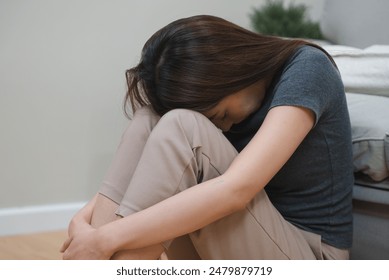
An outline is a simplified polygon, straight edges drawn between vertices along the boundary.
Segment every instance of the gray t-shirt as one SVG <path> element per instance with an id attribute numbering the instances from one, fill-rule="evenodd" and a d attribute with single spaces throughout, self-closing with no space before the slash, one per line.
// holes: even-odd
<path id="1" fill-rule="evenodd" d="M 315 113 L 315 125 L 289 160 L 273 178 L 265 188 L 270 200 L 286 220 L 300 228 L 321 235 L 323 242 L 339 248 L 350 248 L 352 244 L 352 187 L 354 182 L 352 160 L 351 128 L 344 90 L 340 75 L 329 59 L 321 50 L 308 46 L 302 46 L 295 53 L 285 64 L 282 70 L 273 81 L 261 108 L 240 124 L 235 125 L 225 134 L 238 151 L 242 150 L 252 138 L 261 125 L 269 109 L 278 106 L 296 106 L 308 108 Z"/>

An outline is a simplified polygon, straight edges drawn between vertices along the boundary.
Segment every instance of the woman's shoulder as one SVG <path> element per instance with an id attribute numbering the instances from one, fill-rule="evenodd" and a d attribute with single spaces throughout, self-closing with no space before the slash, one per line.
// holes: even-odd
<path id="1" fill-rule="evenodd" d="M 311 75 L 316 74 L 320 76 L 324 73 L 337 73 L 336 68 L 331 59 L 324 51 L 319 48 L 313 46 L 307 45 L 302 46 L 298 47 L 291 57 L 288 59 L 284 65 L 281 75 L 289 75 L 294 73 L 298 73 L 299 77 L 302 74 L 307 75 L 307 78 L 312 78 Z"/>
<path id="2" fill-rule="evenodd" d="M 330 56 L 325 53 L 325 51 L 320 49 L 320 48 L 309 45 L 305 45 L 298 47 L 296 51 L 292 57 L 291 56 L 291 60 L 297 59 L 300 60 L 308 60 L 322 62 L 326 61 L 327 62 L 331 62 L 329 57 Z"/>

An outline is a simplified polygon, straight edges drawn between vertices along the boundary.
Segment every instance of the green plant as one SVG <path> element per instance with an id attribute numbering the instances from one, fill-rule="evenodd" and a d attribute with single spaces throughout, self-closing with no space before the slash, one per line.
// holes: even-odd
<path id="1" fill-rule="evenodd" d="M 255 8 L 252 14 L 250 15 L 251 23 L 255 31 L 263 34 L 286 37 L 300 38 L 323 39 L 319 24 L 308 19 L 306 16 L 307 7 L 302 4 L 296 5 L 291 3 L 288 7 L 285 7 L 282 0 L 267 0 L 266 4 L 259 8 Z"/>

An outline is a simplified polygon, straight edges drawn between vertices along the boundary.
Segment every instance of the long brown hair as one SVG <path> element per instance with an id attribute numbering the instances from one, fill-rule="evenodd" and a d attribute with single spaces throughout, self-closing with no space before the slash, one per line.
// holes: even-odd
<path id="1" fill-rule="evenodd" d="M 300 45 L 312 45 L 326 52 L 316 45 L 300 40 L 292 40 L 258 34 L 245 29 L 223 19 L 212 16 L 202 15 L 182 19 L 172 22 L 154 34 L 144 45 L 140 62 L 137 66 L 126 71 L 128 91 L 125 97 L 124 109 L 128 117 L 127 104 L 130 103 L 133 111 L 142 106 L 150 104 L 156 113 L 162 115 L 172 109 L 183 108 L 204 112 L 219 103 L 221 99 L 242 89 L 262 79 L 272 77 L 280 70 L 286 61 Z"/>

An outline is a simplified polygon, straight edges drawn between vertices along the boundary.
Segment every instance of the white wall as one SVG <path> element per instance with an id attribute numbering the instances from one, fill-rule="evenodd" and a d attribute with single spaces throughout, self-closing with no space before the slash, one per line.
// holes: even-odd
<path id="1" fill-rule="evenodd" d="M 85 201 L 96 192 L 113 155 L 122 132 L 127 122 L 122 113 L 121 107 L 125 89 L 124 70 L 137 63 L 144 41 L 158 29 L 173 20 L 196 14 L 211 14 L 223 17 L 245 27 L 249 27 L 249 14 L 252 7 L 264 2 L 251 0 L 228 1 L 220 0 L 166 0 L 162 1 L 150 0 L 124 1 L 80 0 L 1 0 L 0 5 L 0 225 L 4 226 L 4 213 L 16 207 L 70 203 Z M 318 3 L 311 10 L 313 18 L 318 18 L 322 0 L 314 1 L 301 1 L 309 4 Z"/>

